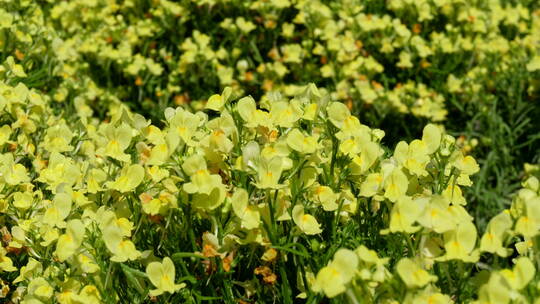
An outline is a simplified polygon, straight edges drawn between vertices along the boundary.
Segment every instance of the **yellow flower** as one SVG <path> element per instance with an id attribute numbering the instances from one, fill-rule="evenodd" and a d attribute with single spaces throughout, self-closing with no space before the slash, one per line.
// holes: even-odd
<path id="1" fill-rule="evenodd" d="M 39 277 L 38 278 L 32 279 L 29 284 L 28 287 L 28 295 L 29 295 L 36 300 L 46 300 L 51 298 L 53 294 L 54 289 L 52 288 L 45 278 Z M 28 301 L 27 300 L 25 296 L 25 301 Z M 29 301 L 28 302 L 32 303 L 33 302 Z"/>
<path id="2" fill-rule="evenodd" d="M 45 136 L 41 144 L 46 151 L 53 152 L 68 152 L 74 150 L 70 143 L 73 137 L 73 133 L 65 123 L 66 122 L 61 122 L 47 129 Z"/>
<path id="3" fill-rule="evenodd" d="M 131 158 L 130 155 L 124 153 L 125 149 L 129 147 L 132 137 L 132 130 L 130 126 L 123 122 L 119 127 L 115 127 L 111 124 L 105 125 L 103 132 L 106 137 L 107 141 L 105 147 L 100 148 L 96 151 L 98 155 L 108 156 L 115 159 L 125 162 L 129 162 Z"/>
<path id="4" fill-rule="evenodd" d="M 346 106 L 345 104 L 338 102 L 333 102 L 328 105 L 326 109 L 327 111 L 328 118 L 336 127 L 341 129 L 344 125 L 346 121 L 351 115 L 349 110 Z"/>
<path id="5" fill-rule="evenodd" d="M 66 260 L 76 253 L 76 251 L 81 245 L 84 237 L 85 231 L 85 227 L 81 220 L 77 219 L 68 221 L 66 229 L 66 233 L 62 235 L 58 238 L 57 245 L 55 253 L 61 263 Z"/>
<path id="6" fill-rule="evenodd" d="M 107 176 L 106 172 L 100 169 L 90 169 L 87 176 L 86 181 L 87 184 L 86 189 L 89 193 L 96 193 L 99 191 L 103 190 L 103 189 L 100 184 L 107 180 Z"/>
<path id="7" fill-rule="evenodd" d="M 166 256 L 161 263 L 157 262 L 152 262 L 147 265 L 146 269 L 146 273 L 149 279 L 152 283 L 158 289 L 150 290 L 150 296 L 157 296 L 162 294 L 166 292 L 170 293 L 174 293 L 181 289 L 181 288 L 186 287 L 184 283 L 179 284 L 175 284 L 175 268 L 173 263 L 171 259 Z"/>
<path id="8" fill-rule="evenodd" d="M 157 183 L 161 181 L 165 182 L 169 176 L 169 171 L 165 169 L 158 166 L 152 166 L 148 168 L 147 169 L 148 175 L 150 176 L 153 182 Z"/>
<path id="9" fill-rule="evenodd" d="M 408 68 L 412 68 L 413 66 L 412 62 L 411 61 L 411 55 L 410 53 L 406 51 L 402 51 L 399 55 L 399 61 L 396 65 L 397 67 L 405 69 Z"/>
<path id="10" fill-rule="evenodd" d="M 450 183 L 447 188 L 443 191 L 442 195 L 450 202 L 455 205 L 466 205 L 466 201 L 464 197 L 463 196 L 461 189 L 458 185 L 453 185 Z"/>
<path id="11" fill-rule="evenodd" d="M 9 29 L 12 25 L 13 19 L 13 15 L 3 9 L 0 9 L 0 29 L 4 29 L 5 28 Z"/>
<path id="12" fill-rule="evenodd" d="M 422 141 L 427 147 L 427 153 L 432 154 L 440 148 L 442 138 L 442 134 L 440 130 L 436 125 L 432 124 L 429 124 L 424 127 L 423 132 Z"/>
<path id="13" fill-rule="evenodd" d="M 21 77 L 22 78 L 27 77 L 27 74 L 25 73 L 23 68 L 22 65 L 18 64 L 16 64 L 13 57 L 11 56 L 10 56 L 6 59 L 5 64 L 10 71 L 17 77 Z M 10 16 L 11 18 L 11 15 L 7 15 Z"/>
<path id="14" fill-rule="evenodd" d="M 429 163 L 430 159 L 428 155 L 428 147 L 423 141 L 419 140 L 413 140 L 409 146 L 406 142 L 402 141 L 398 143 L 395 149 L 394 156 L 397 161 L 406 168 L 407 168 L 409 172 L 418 176 L 425 176 L 428 174 L 424 167 Z"/>
<path id="15" fill-rule="evenodd" d="M 535 277 L 536 270 L 534 265 L 529 258 L 525 257 L 520 257 L 515 260 L 515 264 L 512 270 L 508 269 L 504 269 L 499 272 L 505 279 L 513 290 L 520 290 L 526 287 L 530 281 Z"/>
<path id="16" fill-rule="evenodd" d="M 114 212 L 101 207 L 96 213 L 96 220 L 98 223 L 101 230 L 106 247 L 113 255 L 110 261 L 120 262 L 124 262 L 128 260 L 136 260 L 142 255 L 135 247 L 132 241 L 124 238 L 132 236 L 130 231 L 134 229 L 133 223 L 125 218 L 117 218 Z"/>
<path id="17" fill-rule="evenodd" d="M 59 235 L 58 229 L 53 226 L 52 226 L 45 224 L 40 227 L 40 234 L 43 241 L 39 243 L 41 244 L 39 245 L 45 246 L 49 246 L 50 244 L 58 239 Z"/>
<path id="18" fill-rule="evenodd" d="M 297 103 L 291 103 L 283 101 L 279 101 L 271 104 L 271 109 L 269 115 L 272 122 L 277 126 L 288 128 L 290 128 L 302 117 L 303 113 L 302 109 L 300 107 Z"/>
<path id="19" fill-rule="evenodd" d="M 207 102 L 205 106 L 206 109 L 210 109 L 216 111 L 221 112 L 226 103 L 231 99 L 232 92 L 232 88 L 230 87 L 225 87 L 221 95 L 219 94 L 215 94 L 210 97 Z"/>
<path id="20" fill-rule="evenodd" d="M 16 164 L 14 160 L 13 154 L 2 154 L 0 157 L 0 180 L 4 180 L 8 184 L 13 186 L 28 182 L 30 181 L 26 167 L 21 164 Z"/>
<path id="21" fill-rule="evenodd" d="M 435 282 L 437 280 L 437 276 L 431 275 L 425 270 L 412 260 L 408 258 L 402 258 L 397 264 L 396 269 L 400 277 L 404 281 L 408 288 L 417 288 L 422 287 L 431 282 Z"/>
<path id="22" fill-rule="evenodd" d="M 270 113 L 257 109 L 255 101 L 251 96 L 247 96 L 249 97 L 244 97 L 239 100 L 236 106 L 236 108 L 241 118 L 246 122 L 245 126 L 249 128 L 254 128 L 260 125 L 262 126 L 271 127 Z"/>
<path id="23" fill-rule="evenodd" d="M 503 211 L 489 221 L 486 231 L 482 237 L 480 243 L 480 251 L 485 252 L 495 253 L 501 257 L 505 257 L 511 252 L 503 246 L 504 239 L 504 235 L 513 227 L 513 222 L 509 212 Z"/>
<path id="24" fill-rule="evenodd" d="M 337 209 L 338 209 L 338 205 L 337 201 L 338 199 L 338 195 L 334 193 L 332 189 L 331 188 L 327 186 L 323 186 L 319 185 L 320 186 L 316 186 L 313 190 L 313 196 L 315 200 L 316 201 L 321 204 L 324 210 L 327 211 L 333 211 Z"/>
<path id="25" fill-rule="evenodd" d="M 89 256 L 83 253 L 82 253 L 77 256 L 77 261 L 81 269 L 84 273 L 94 273 L 101 269 L 100 268 Z"/>
<path id="26" fill-rule="evenodd" d="M 282 187 L 278 183 L 282 173 L 283 167 L 283 160 L 280 156 L 275 156 L 268 160 L 264 158 L 262 158 L 258 168 L 258 178 L 256 186 L 261 189 L 276 189 Z"/>
<path id="27" fill-rule="evenodd" d="M 389 260 L 389 258 L 380 258 L 374 250 L 369 250 L 365 245 L 360 245 L 355 249 L 355 253 L 356 253 L 360 261 L 360 267 L 359 276 L 362 280 L 369 281 L 382 282 L 386 280 L 390 275 L 385 267 Z"/>
<path id="28" fill-rule="evenodd" d="M 2 125 L 4 126 L 0 127 L 0 146 L 4 145 L 9 139 L 12 133 L 12 130 L 10 126 L 8 125 Z"/>
<path id="29" fill-rule="evenodd" d="M 479 254 L 478 250 L 473 250 L 475 247 L 477 235 L 476 228 L 472 222 L 462 222 L 453 230 L 444 233 L 444 246 L 446 254 L 438 259 L 444 261 L 457 259 L 466 262 L 476 262 L 479 258 Z"/>
<path id="30" fill-rule="evenodd" d="M 322 268 L 317 274 L 311 289 L 316 292 L 324 292 L 325 295 L 330 298 L 334 297 L 346 291 L 346 285 L 354 278 L 359 262 L 358 257 L 354 251 L 342 248 L 336 252 L 332 261 L 327 266 Z"/>
<path id="31" fill-rule="evenodd" d="M 511 295 L 511 291 L 510 287 L 503 276 L 499 272 L 495 272 L 491 274 L 488 282 L 480 287 L 478 295 L 479 295 L 477 303 L 482 304 L 506 304 L 510 303 Z"/>
<path id="32" fill-rule="evenodd" d="M 256 27 L 252 22 L 248 21 L 246 21 L 244 17 L 238 17 L 235 22 L 235 23 L 240 30 L 245 34 L 247 34 L 256 28 Z"/>
<path id="33" fill-rule="evenodd" d="M 389 228 L 385 230 L 381 231 L 381 233 L 393 232 L 398 232 L 413 233 L 419 230 L 421 227 L 413 225 L 422 213 L 425 207 L 425 200 L 420 199 L 418 200 L 413 200 L 407 196 L 403 196 L 397 200 L 392 209 L 390 216 L 390 221 Z"/>
<path id="34" fill-rule="evenodd" d="M 66 157 L 59 153 L 53 152 L 50 157 L 47 168 L 43 169 L 39 172 L 40 174 L 38 181 L 43 182 L 48 184 L 48 189 L 55 193 L 58 189 L 60 185 L 71 186 L 75 184 L 78 180 L 80 176 L 80 169 L 71 158 Z"/>
<path id="35" fill-rule="evenodd" d="M 286 44 L 281 47 L 281 50 L 283 54 L 283 61 L 289 63 L 301 63 L 302 61 L 302 57 L 304 57 L 305 52 L 301 45 L 297 44 Z"/>
<path id="36" fill-rule="evenodd" d="M 116 227 L 106 227 L 103 232 L 103 238 L 105 242 L 106 246 L 113 255 L 111 258 L 111 261 L 118 262 L 124 262 L 130 260 L 135 260 L 139 258 L 141 254 L 135 247 L 132 241 L 127 239 L 123 239 L 121 229 Z"/>
<path id="37" fill-rule="evenodd" d="M 26 266 L 21 267 L 19 275 L 12 283 L 16 283 L 21 282 L 40 275 L 43 269 L 42 264 L 38 261 L 32 258 L 30 258 Z"/>
<path id="38" fill-rule="evenodd" d="M 236 190 L 231 199 L 234 213 L 240 218 L 241 222 L 241 227 L 247 229 L 253 229 L 259 227 L 261 223 L 259 210 L 258 212 L 258 206 L 250 205 L 248 201 L 248 194 L 246 190 L 240 188 Z"/>
<path id="39" fill-rule="evenodd" d="M 452 165 L 459 170 L 459 176 L 456 182 L 461 185 L 468 186 L 473 185 L 469 178 L 469 174 L 470 175 L 477 173 L 480 169 L 475 159 L 471 156 L 464 156 L 461 151 L 457 150 L 452 157 Z"/>
<path id="40" fill-rule="evenodd" d="M 527 195 L 525 189 L 519 192 L 517 197 L 516 197 L 512 206 L 513 209 L 521 209 L 518 216 L 514 229 L 516 233 L 520 234 L 526 237 L 533 237 L 537 235 L 539 231 L 540 225 L 540 196 L 534 195 Z"/>
<path id="41" fill-rule="evenodd" d="M 380 147 L 378 143 L 371 141 L 366 141 L 360 145 L 360 154 L 353 157 L 351 165 L 351 169 L 353 174 L 359 175 L 363 174 L 370 169 L 384 152 L 382 148 Z"/>
<path id="42" fill-rule="evenodd" d="M 294 150 L 300 153 L 309 154 L 313 153 L 317 151 L 318 147 L 317 137 L 313 136 L 306 136 L 299 130 L 295 128 L 289 133 L 286 140 L 288 145 Z"/>
<path id="43" fill-rule="evenodd" d="M 196 208 L 207 210 L 212 210 L 220 206 L 224 202 L 226 194 L 226 190 L 225 185 L 221 184 L 213 188 L 208 194 L 204 193 L 195 193 L 192 198 L 191 204 Z"/>
<path id="44" fill-rule="evenodd" d="M 222 186 L 221 177 L 217 174 L 211 174 L 207 168 L 206 161 L 202 155 L 195 154 L 186 159 L 182 165 L 183 169 L 190 178 L 190 182 L 184 184 L 183 187 L 184 191 L 191 194 L 196 193 L 210 195 L 214 189 Z"/>
<path id="45" fill-rule="evenodd" d="M 193 139 L 199 126 L 204 122 L 204 118 L 200 115 L 194 114 L 187 111 L 181 108 L 177 108 L 176 110 L 168 107 L 165 111 L 165 116 L 169 124 L 170 129 L 174 132 L 173 134 L 180 137 L 186 145 L 192 146 L 195 145 L 195 141 Z"/>
<path id="46" fill-rule="evenodd" d="M 400 168 L 394 168 L 389 175 L 385 178 L 384 183 L 384 191 L 385 189 L 384 197 L 393 202 L 394 202 L 399 198 L 405 194 L 408 188 L 408 180 L 406 176 Z"/>
<path id="47" fill-rule="evenodd" d="M 531 60 L 526 66 L 527 71 L 532 72 L 538 70 L 540 70 L 540 55 L 535 55 Z"/>
<path id="48" fill-rule="evenodd" d="M 92 303 L 101 303 L 101 297 L 98 290 L 96 286 L 92 285 L 86 285 L 80 290 L 79 294 L 73 294 L 72 297 L 75 303 L 91 304 Z"/>
<path id="49" fill-rule="evenodd" d="M 176 196 L 175 196 L 170 193 L 166 191 L 162 191 L 157 198 L 153 198 L 152 196 L 147 193 L 144 193 L 139 196 L 141 200 L 142 208 L 144 212 L 151 215 L 164 214 L 170 208 L 177 208 L 177 200 Z"/>
<path id="50" fill-rule="evenodd" d="M 0 271 L 4 272 L 11 272 L 19 270 L 13 266 L 13 264 L 12 260 L 8 257 L 6 256 L 7 252 L 3 246 L 0 246 Z"/>
<path id="51" fill-rule="evenodd" d="M 433 286 L 429 286 L 416 292 L 409 292 L 402 304 L 452 304 L 455 302 L 447 295 L 443 294 L 439 292 Z"/>
<path id="52" fill-rule="evenodd" d="M 301 205 L 296 205 L 292 211 L 292 217 L 295 224 L 299 227 L 301 231 L 308 235 L 313 235 L 321 233 L 322 231 L 319 226 L 321 226 L 313 216 L 308 214 L 304 214 L 304 207 Z"/>
<path id="53" fill-rule="evenodd" d="M 144 168 L 141 165 L 135 164 L 134 165 L 126 166 L 122 169 L 120 174 L 113 182 L 111 181 L 107 182 L 106 185 L 109 189 L 113 189 L 123 193 L 132 191 L 143 181 L 145 174 Z"/>
<path id="54" fill-rule="evenodd" d="M 53 200 L 52 205 L 47 208 L 43 216 L 42 221 L 45 224 L 62 228 L 66 226 L 64 219 L 68 216 L 71 211 L 72 204 L 72 200 L 70 195 L 65 193 L 59 193 L 55 195 Z"/>
<path id="55" fill-rule="evenodd" d="M 26 231 L 28 230 L 27 227 L 25 231 L 22 226 L 22 222 L 20 226 L 13 226 L 11 229 L 11 233 L 12 239 L 8 244 L 9 247 L 18 248 L 22 248 L 26 243 Z"/>
<path id="56" fill-rule="evenodd" d="M 150 165 L 163 165 L 167 160 L 170 154 L 169 147 L 166 143 L 161 143 L 154 146 L 150 149 L 150 154 L 145 164 Z M 137 148 L 141 147 L 138 144 Z"/>
<path id="57" fill-rule="evenodd" d="M 455 220 L 454 222 L 449 209 L 449 204 L 447 200 L 443 197 L 439 196 L 434 196 L 430 198 L 418 198 L 421 199 L 429 200 L 429 203 L 426 204 L 424 210 L 422 214 L 417 220 L 423 227 L 431 229 L 438 233 L 442 233 L 454 229 L 455 225 Z"/>
<path id="58" fill-rule="evenodd" d="M 369 197 L 371 197 L 377 194 L 382 188 L 384 178 L 382 173 L 370 173 L 362 183 L 360 186 L 360 196 Z"/>
<path id="59" fill-rule="evenodd" d="M 33 203 L 33 197 L 32 193 L 26 192 L 15 192 L 14 195 L 13 200 L 13 204 L 16 208 L 20 209 L 25 210 L 31 207 Z"/>

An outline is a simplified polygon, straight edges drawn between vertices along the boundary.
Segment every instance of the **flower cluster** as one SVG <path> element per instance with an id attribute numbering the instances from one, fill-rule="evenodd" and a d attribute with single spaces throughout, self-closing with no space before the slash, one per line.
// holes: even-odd
<path id="1" fill-rule="evenodd" d="M 499 101 L 499 85 L 512 78 L 520 87 L 507 95 L 521 101 L 538 95 L 540 83 L 533 78 L 540 70 L 540 10 L 527 1 L 399 0 L 378 1 L 230 0 L 171 1 L 167 0 L 79 0 L 61 1 L 1 0 L 0 13 L 0 300 L 15 304 L 64 303 L 200 303 L 206 301 L 233 303 L 277 302 L 424 303 L 539 303 L 540 170 L 537 165 L 526 165 L 524 179 L 506 209 L 481 224 L 472 216 L 479 207 L 467 196 L 481 165 L 490 161 L 469 155 L 478 142 L 477 138 L 452 137 L 447 114 L 470 107 L 484 111 Z M 390 114 L 423 122 L 407 140 L 392 132 L 408 121 L 396 120 L 390 127 L 380 123 Z M 527 108 L 514 133 L 521 137 Z"/>
<path id="2" fill-rule="evenodd" d="M 320 1 L 223 1 L 215 0 L 174 2 L 167 0 L 153 0 L 143 5 L 137 1 L 74 0 L 37 4 L 32 1 L 7 1 L 1 9 L 4 47 L 16 56 L 8 65 L 21 64 L 26 68 L 36 67 L 36 61 L 48 65 L 55 80 L 50 89 L 56 101 L 76 100 L 78 105 L 85 104 L 98 111 L 104 103 L 121 100 L 132 104 L 135 108 L 149 110 L 158 107 L 152 118 L 159 118 L 165 106 L 189 104 L 198 110 L 211 92 L 230 85 L 239 95 L 248 94 L 269 97 L 275 90 L 292 97 L 311 81 L 330 90 L 333 99 L 348 102 L 350 106 L 363 111 L 374 107 L 380 118 L 392 113 L 407 113 L 436 122 L 444 120 L 450 104 L 460 109 L 471 103 L 480 105 L 494 99 L 497 93 L 497 79 L 522 77 L 540 69 L 539 41 L 540 33 L 540 11 L 526 5 L 497 0 L 464 2 L 460 0 L 422 1 L 391 0 L 383 5 L 342 0 L 326 4 Z M 526 77 L 525 89 L 532 95 L 538 89 L 538 84 Z M 44 82 L 41 76 L 31 81 Z M 101 74 L 107 74 L 107 80 L 100 79 Z"/>
<path id="3" fill-rule="evenodd" d="M 478 296 L 480 301 L 493 295 L 490 290 L 502 284 L 517 295 L 534 275 L 534 267 L 527 256 L 534 253 L 534 237 L 539 232 L 535 204 L 538 200 L 538 179 L 531 177 L 526 180 L 511 209 L 493 218 L 479 241 L 474 223 L 467 211 L 461 188 L 471 185 L 470 175 L 479 170 L 476 161 L 456 147 L 456 140 L 431 123 L 426 126 L 421 139 L 399 142 L 392 153 L 379 144 L 385 132 L 363 125 L 344 104 L 331 101 L 329 96 L 312 85 L 292 99 L 276 94 L 258 105 L 251 96 L 236 101 L 230 89 L 211 97 L 204 110 L 193 113 L 181 108 L 165 110 L 165 127 L 161 129 L 123 107 L 111 106 L 107 122 L 95 119 L 68 121 L 54 114 L 49 96 L 44 96 L 20 83 L 14 86 L 3 83 L 2 134 L 2 198 L 0 207 L 4 217 L 1 271 L 12 275 L 13 301 L 24 303 L 46 302 L 53 298 L 60 303 L 112 301 L 126 295 L 112 288 L 113 274 L 121 270 L 141 295 L 156 296 L 175 293 L 188 285 L 176 281 L 174 264 L 169 256 L 179 259 L 186 255 L 209 262 L 195 264 L 193 270 L 212 275 L 218 265 L 225 274 L 243 265 L 235 264 L 235 255 L 249 247 L 264 249 L 264 254 L 256 259 L 263 265 L 253 271 L 271 285 L 279 278 L 271 269 L 305 254 L 287 247 L 292 242 L 304 250 L 314 241 L 323 241 L 325 236 L 343 235 L 351 223 L 362 230 L 374 216 L 383 222 L 378 237 L 382 240 L 395 234 L 404 234 L 406 239 L 395 243 L 396 249 L 409 256 L 396 262 L 397 277 L 391 275 L 390 261 L 361 244 L 355 251 L 340 249 L 328 266 L 302 265 L 298 297 L 316 296 L 318 290 L 332 298 L 352 286 L 363 286 L 350 295 L 372 297 L 389 282 L 404 282 L 407 290 L 404 300 L 412 303 L 431 297 L 450 302 L 435 284 L 438 277 L 428 271 L 449 262 L 480 263 L 486 254 L 509 257 L 508 241 L 522 238 L 516 245 L 521 256 L 513 270 L 494 271 Z M 164 244 L 167 234 L 192 244 L 191 251 L 179 252 L 177 244 Z M 507 278 L 524 271 L 525 278 L 509 282 Z M 394 291 L 392 299 L 400 300 L 400 292 Z M 160 234 L 148 239 L 154 230 Z"/>
<path id="4" fill-rule="evenodd" d="M 460 271 L 464 271 L 464 263 L 476 263 L 475 268 L 466 271 L 475 271 L 478 289 L 476 303 L 533 303 L 537 303 L 540 290 L 537 273 L 537 243 L 536 236 L 540 233 L 536 210 L 540 206 L 539 165 L 528 165 L 524 166 L 527 175 L 523 182 L 523 188 L 517 192 L 510 208 L 503 211 L 490 220 L 484 233 L 479 237 L 470 217 L 465 210 L 457 211 L 456 207 L 465 203 L 459 191 L 455 193 L 455 198 L 445 198 L 452 203 L 445 205 L 443 209 L 437 209 L 435 201 L 431 200 L 426 208 L 425 204 L 411 204 L 406 208 L 399 207 L 399 201 L 394 205 L 390 216 L 389 231 L 406 232 L 411 239 L 409 257 L 400 258 L 395 265 L 395 270 L 399 279 L 406 287 L 407 292 L 399 301 L 405 303 L 453 303 L 454 296 L 443 294 L 438 286 L 440 271 L 445 268 L 439 263 L 451 260 L 457 260 Z M 330 298 L 346 292 L 352 302 L 367 298 L 396 303 L 392 294 L 385 294 L 386 290 L 395 288 L 395 278 L 387 267 L 389 258 L 379 258 L 376 253 L 362 245 L 354 251 L 347 249 L 339 249 L 330 263 L 319 271 L 312 284 L 313 290 L 323 292 Z M 420 226 L 415 229 L 392 228 L 393 224 L 404 224 L 408 227 L 415 222 Z M 506 257 L 503 263 L 495 265 L 483 261 L 492 261 Z M 454 213 L 438 218 L 442 212 Z M 460 288 L 471 282 L 460 282 Z M 426 213 L 431 219 L 426 222 Z M 380 233 L 388 233 L 387 229 Z M 414 203 L 409 197 L 408 202 Z"/>

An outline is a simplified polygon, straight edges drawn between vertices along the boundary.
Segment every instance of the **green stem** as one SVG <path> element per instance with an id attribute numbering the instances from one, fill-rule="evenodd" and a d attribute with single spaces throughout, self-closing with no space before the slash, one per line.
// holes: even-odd
<path id="1" fill-rule="evenodd" d="M 348 288 L 346 292 L 346 294 L 348 298 L 350 303 L 355 304 L 360 304 L 360 302 L 358 300 L 356 293 L 350 288 Z"/>
<path id="2" fill-rule="evenodd" d="M 107 290 L 109 282 L 109 280 L 111 276 L 113 264 L 113 262 L 110 262 L 108 268 L 105 281 L 104 285 L 104 289 Z"/>
<path id="3" fill-rule="evenodd" d="M 408 246 L 409 250 L 412 255 L 410 256 L 414 257 L 416 254 L 416 250 L 413 244 L 410 236 L 406 234 L 404 234 L 405 238 L 407 241 Z"/>
<path id="4" fill-rule="evenodd" d="M 187 217 L 187 228 L 190 241 L 192 247 L 192 251 L 196 251 L 197 248 L 195 240 L 195 237 L 192 226 L 192 221 L 191 206 L 188 201 L 187 203 L 186 212 L 185 216 Z"/>

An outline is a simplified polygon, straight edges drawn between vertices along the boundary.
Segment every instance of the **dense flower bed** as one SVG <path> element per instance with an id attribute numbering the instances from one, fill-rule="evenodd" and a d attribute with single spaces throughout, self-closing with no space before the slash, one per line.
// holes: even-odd
<path id="1" fill-rule="evenodd" d="M 273 303 L 344 303 L 539 303 L 540 289 L 538 235 L 540 231 L 540 179 L 538 165 L 525 164 L 520 189 L 512 189 L 512 203 L 494 211 L 495 217 L 477 217 L 482 206 L 467 204 L 480 167 L 472 154 L 479 139 L 452 136 L 457 130 L 450 113 L 465 119 L 470 108 L 486 113 L 500 99 L 501 83 L 516 80 L 508 87 L 509 108 L 528 101 L 536 114 L 540 65 L 540 10 L 525 1 L 365 1 L 199 1 L 135 0 L 3 1 L 0 9 L 0 299 L 13 303 Z M 402 139 L 391 133 L 402 126 L 414 134 Z M 527 133 L 529 146 L 539 135 Z M 490 142 L 478 136 L 485 148 Z M 417 126 L 406 126 L 410 117 Z"/>

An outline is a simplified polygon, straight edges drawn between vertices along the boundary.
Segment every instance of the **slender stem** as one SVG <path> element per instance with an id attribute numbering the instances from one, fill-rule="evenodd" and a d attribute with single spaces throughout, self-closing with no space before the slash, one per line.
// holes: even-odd
<path id="1" fill-rule="evenodd" d="M 186 215 L 187 219 L 187 228 L 190 241 L 192 248 L 193 251 L 196 251 L 196 247 L 195 237 L 192 226 L 192 221 L 191 206 L 188 202 L 187 204 L 185 217 Z"/>
<path id="2" fill-rule="evenodd" d="M 405 238 L 407 241 L 408 247 L 410 251 L 412 257 L 414 257 L 416 255 L 416 251 L 411 239 L 411 237 L 409 235 L 405 234 Z"/>
<path id="3" fill-rule="evenodd" d="M 348 288 L 346 292 L 346 296 L 347 295 L 350 302 L 350 303 L 355 304 L 360 304 L 360 303 L 357 298 L 356 294 L 354 293 L 352 289 Z"/>
<path id="4" fill-rule="evenodd" d="M 105 281 L 104 286 L 105 290 L 107 289 L 109 282 L 109 278 L 110 280 L 113 264 L 113 262 L 110 262 L 108 268 Z"/>

